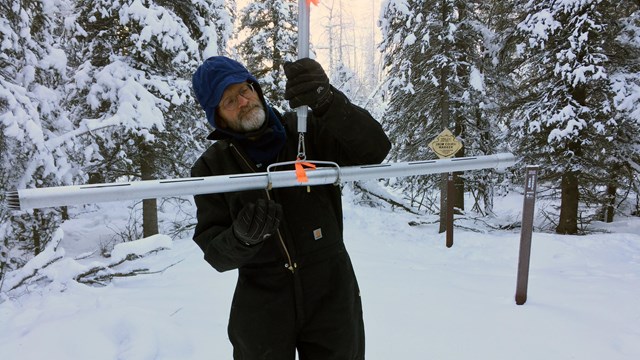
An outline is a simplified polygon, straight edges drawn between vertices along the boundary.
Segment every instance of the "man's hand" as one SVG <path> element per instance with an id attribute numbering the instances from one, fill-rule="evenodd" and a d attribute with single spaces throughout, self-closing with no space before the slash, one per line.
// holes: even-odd
<path id="1" fill-rule="evenodd" d="M 282 217 L 282 209 L 281 205 L 271 200 L 266 201 L 260 198 L 256 203 L 247 204 L 239 213 L 237 218 L 233 224 L 233 231 L 238 240 L 248 246 L 255 245 L 270 237 L 276 232 Z"/>
<path id="2" fill-rule="evenodd" d="M 296 108 L 305 105 L 309 106 L 317 116 L 325 113 L 333 99 L 333 94 L 331 90 L 329 80 L 325 72 L 320 64 L 314 60 L 308 58 L 304 58 L 293 62 L 286 62 L 283 67 L 287 80 L 284 98 L 288 100 L 291 108 Z"/>

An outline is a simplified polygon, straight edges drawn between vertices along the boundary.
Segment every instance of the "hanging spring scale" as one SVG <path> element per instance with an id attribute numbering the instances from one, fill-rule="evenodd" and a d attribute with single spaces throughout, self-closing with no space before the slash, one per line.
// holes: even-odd
<path id="1" fill-rule="evenodd" d="M 302 184 L 309 181 L 306 171 L 316 169 L 316 164 L 323 164 L 336 167 L 336 185 L 340 184 L 341 178 L 341 170 L 338 164 L 334 162 L 322 161 L 308 161 L 306 156 L 305 137 L 307 123 L 308 109 L 306 105 L 296 108 L 297 117 L 298 143 L 298 152 L 296 160 L 292 162 L 275 163 L 267 167 L 268 183 L 268 189 L 271 189 L 271 169 L 274 167 L 293 164 L 298 182 Z M 298 59 L 309 58 L 310 7 L 310 2 L 314 2 L 314 5 L 318 5 L 319 0 L 299 0 L 298 17 Z M 307 192 L 310 192 L 310 186 L 307 186 Z"/>
<path id="2" fill-rule="evenodd" d="M 303 106 L 296 108 L 297 116 L 297 129 L 299 134 L 298 141 L 298 153 L 295 166 L 296 174 L 299 182 L 307 182 L 308 179 L 306 175 L 305 166 L 312 168 L 316 167 L 306 161 L 305 135 L 307 122 L 308 110 L 307 106 Z M 299 0 L 298 7 L 298 59 L 302 59 L 309 56 L 310 35 L 310 5 L 308 0 Z M 307 192 L 310 192 L 310 187 L 307 185 Z"/>

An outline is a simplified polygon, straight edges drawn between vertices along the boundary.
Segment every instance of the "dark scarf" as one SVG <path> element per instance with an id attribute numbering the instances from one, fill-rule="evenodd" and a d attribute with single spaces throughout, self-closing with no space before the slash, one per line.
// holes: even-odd
<path id="1" fill-rule="evenodd" d="M 279 117 L 270 106 L 265 105 L 267 116 L 264 127 L 256 132 L 255 135 L 250 133 L 251 137 L 245 137 L 237 138 L 239 143 L 258 167 L 265 167 L 273 163 L 277 160 L 277 156 L 284 146 L 286 142 L 286 133 Z"/>

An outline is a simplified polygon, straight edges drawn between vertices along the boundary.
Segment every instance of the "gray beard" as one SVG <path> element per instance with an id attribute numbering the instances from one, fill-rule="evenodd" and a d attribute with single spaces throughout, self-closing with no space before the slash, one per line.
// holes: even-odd
<path id="1" fill-rule="evenodd" d="M 238 119 L 240 121 L 229 124 L 230 128 L 237 132 L 243 133 L 256 131 L 261 128 L 264 123 L 266 119 L 266 115 L 264 110 L 262 106 L 256 105 L 250 109 L 246 112 L 239 114 Z"/>

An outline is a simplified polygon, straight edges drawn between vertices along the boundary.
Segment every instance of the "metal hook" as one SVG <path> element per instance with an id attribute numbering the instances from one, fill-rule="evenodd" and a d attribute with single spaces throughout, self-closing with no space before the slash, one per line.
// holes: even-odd
<path id="1" fill-rule="evenodd" d="M 306 154 L 305 139 L 305 135 L 304 131 L 299 133 L 298 146 L 298 153 L 297 158 L 301 160 L 306 160 Z"/>

